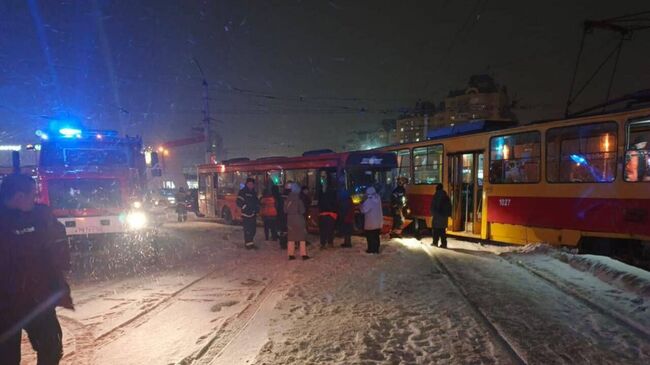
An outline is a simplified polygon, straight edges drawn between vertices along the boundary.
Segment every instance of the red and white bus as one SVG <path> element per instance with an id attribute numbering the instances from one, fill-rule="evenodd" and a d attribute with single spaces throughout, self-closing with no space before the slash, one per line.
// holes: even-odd
<path id="1" fill-rule="evenodd" d="M 142 208 L 145 186 L 145 165 L 141 137 L 121 137 L 114 131 L 85 130 L 77 128 L 62 128 L 55 131 L 41 132 L 36 133 L 41 137 L 41 147 L 37 171 L 37 179 L 40 202 L 50 206 L 56 216 L 65 226 L 68 236 L 80 236 L 125 233 L 140 230 L 146 227 L 148 218 Z"/>
<path id="2" fill-rule="evenodd" d="M 312 204 L 308 213 L 308 231 L 318 232 L 318 192 L 323 191 L 334 183 L 338 189 L 345 188 L 350 193 L 355 204 L 359 204 L 367 187 L 374 186 L 385 201 L 389 199 L 394 178 L 393 174 L 397 167 L 395 154 L 376 151 L 368 151 L 337 153 L 327 150 L 307 152 L 299 157 L 270 157 L 251 160 L 245 158 L 228 160 L 218 164 L 208 164 L 199 166 L 199 211 L 207 217 L 221 218 L 228 224 L 241 219 L 241 211 L 236 205 L 237 195 L 248 177 L 254 178 L 258 184 L 256 189 L 259 195 L 271 184 L 283 187 L 287 182 L 295 182 L 310 189 Z M 392 219 L 385 208 L 384 233 L 388 232 L 392 224 Z M 357 229 L 363 228 L 357 224 Z"/>

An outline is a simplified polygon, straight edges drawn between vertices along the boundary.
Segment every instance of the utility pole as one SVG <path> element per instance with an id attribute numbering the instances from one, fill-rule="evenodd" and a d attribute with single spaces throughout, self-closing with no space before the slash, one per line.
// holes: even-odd
<path id="1" fill-rule="evenodd" d="M 197 59 L 193 57 L 192 59 L 194 63 L 197 67 L 200 73 L 202 78 L 203 94 L 204 103 L 203 112 L 203 126 L 205 142 L 206 145 L 205 160 L 206 163 L 211 163 L 214 151 L 214 147 L 212 143 L 211 128 L 211 120 L 209 106 L 209 86 L 207 80 L 201 67 Z"/>

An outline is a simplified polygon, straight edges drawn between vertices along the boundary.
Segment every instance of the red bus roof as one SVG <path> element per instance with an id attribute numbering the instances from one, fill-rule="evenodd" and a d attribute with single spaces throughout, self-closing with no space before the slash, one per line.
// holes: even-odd
<path id="1" fill-rule="evenodd" d="M 288 169 L 306 169 L 336 167 L 350 163 L 354 165 L 373 165 L 377 167 L 383 166 L 389 168 L 396 167 L 396 161 L 395 156 L 392 152 L 372 151 L 353 151 L 355 152 L 329 153 L 313 156 L 284 157 L 270 158 L 264 158 L 256 160 L 242 160 L 238 159 L 232 163 L 218 164 L 204 164 L 199 166 L 199 171 L 209 171 L 213 170 L 221 172 L 226 171 L 262 171 Z"/>

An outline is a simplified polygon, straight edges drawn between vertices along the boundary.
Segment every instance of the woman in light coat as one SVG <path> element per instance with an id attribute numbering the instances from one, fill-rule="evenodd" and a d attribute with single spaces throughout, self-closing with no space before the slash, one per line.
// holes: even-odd
<path id="1" fill-rule="evenodd" d="M 291 190 L 284 204 L 284 209 L 287 216 L 288 254 L 289 260 L 295 260 L 295 246 L 296 242 L 299 242 L 300 248 L 300 254 L 303 260 L 309 259 L 306 249 L 306 244 L 307 236 L 305 216 L 305 207 L 300 195 L 301 188 L 298 184 L 291 184 Z"/>
<path id="2" fill-rule="evenodd" d="M 366 198 L 359 209 L 364 215 L 364 229 L 367 241 L 367 253 L 379 254 L 380 244 L 380 235 L 383 222 L 383 212 L 380 198 L 373 187 L 369 187 L 366 191 Z"/>

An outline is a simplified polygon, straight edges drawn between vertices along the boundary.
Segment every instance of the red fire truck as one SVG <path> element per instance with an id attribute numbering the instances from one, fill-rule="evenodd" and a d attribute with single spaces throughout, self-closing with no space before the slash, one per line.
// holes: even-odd
<path id="1" fill-rule="evenodd" d="M 57 217 L 65 226 L 68 236 L 82 236 L 126 233 L 143 230 L 148 226 L 148 217 L 143 208 L 146 173 L 144 156 L 142 150 L 142 141 L 140 137 L 119 136 L 117 132 L 111 131 L 88 130 L 70 127 L 66 127 L 44 132 L 40 131 L 36 132 L 41 138 L 41 148 L 37 171 L 37 179 L 40 202 L 49 205 Z"/>

